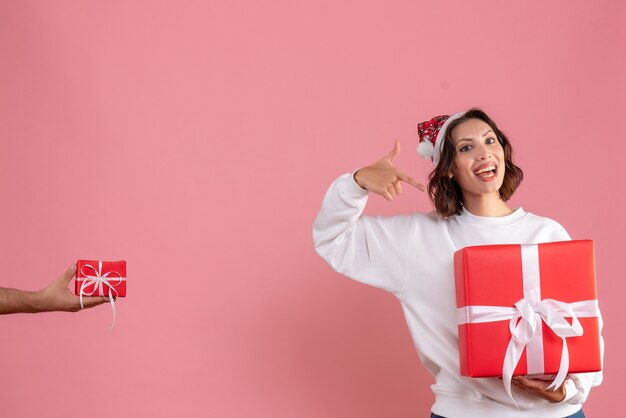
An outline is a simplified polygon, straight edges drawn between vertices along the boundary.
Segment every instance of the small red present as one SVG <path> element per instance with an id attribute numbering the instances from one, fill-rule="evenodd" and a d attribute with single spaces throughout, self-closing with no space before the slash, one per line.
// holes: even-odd
<path id="1" fill-rule="evenodd" d="M 552 387 L 559 387 L 568 373 L 594 372 L 601 370 L 600 332 L 602 323 L 597 299 L 594 244 L 591 239 L 536 244 L 470 246 L 454 253 L 460 363 L 461 375 L 475 377 L 502 376 L 508 393 L 512 398 L 510 384 L 512 375 L 556 375 Z"/>
<path id="2" fill-rule="evenodd" d="M 75 294 L 83 297 L 88 296 L 104 296 L 109 298 L 126 297 L 126 261 L 107 261 L 85 260 L 78 260 L 75 285 Z"/>

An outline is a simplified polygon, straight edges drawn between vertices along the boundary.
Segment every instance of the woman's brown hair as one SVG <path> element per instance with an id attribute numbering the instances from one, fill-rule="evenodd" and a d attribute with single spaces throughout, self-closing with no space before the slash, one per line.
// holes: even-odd
<path id="1" fill-rule="evenodd" d="M 505 163 L 505 174 L 502 186 L 499 190 L 500 197 L 505 202 L 513 195 L 523 178 L 523 171 L 513 163 L 512 156 L 513 150 L 507 137 L 497 126 L 495 122 L 484 112 L 477 108 L 472 108 L 461 117 L 452 121 L 447 127 L 443 141 L 439 162 L 435 168 L 429 175 L 428 191 L 430 199 L 434 204 L 436 212 L 443 217 L 447 217 L 460 214 L 463 206 L 463 197 L 461 189 L 456 180 L 448 178 L 453 166 L 457 152 L 452 139 L 451 134 L 454 128 L 462 123 L 471 119 L 478 119 L 488 124 L 494 132 L 504 151 Z"/>

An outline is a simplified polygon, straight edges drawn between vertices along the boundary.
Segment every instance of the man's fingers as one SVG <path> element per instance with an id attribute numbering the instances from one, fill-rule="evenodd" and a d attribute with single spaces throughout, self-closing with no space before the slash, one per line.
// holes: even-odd
<path id="1" fill-rule="evenodd" d="M 60 278 L 60 280 L 64 281 L 66 284 L 69 283 L 74 276 L 76 272 L 76 264 L 72 264 L 62 275 Z"/>
<path id="2" fill-rule="evenodd" d="M 425 191 L 426 189 L 424 185 L 416 180 L 410 176 L 402 172 L 399 172 L 398 175 L 401 180 L 406 182 L 422 191 Z"/>
<path id="3" fill-rule="evenodd" d="M 399 140 L 395 140 L 394 146 L 391 152 L 387 154 L 384 158 L 384 159 L 388 159 L 391 163 L 396 156 L 400 153 L 400 149 Z"/>
<path id="4" fill-rule="evenodd" d="M 84 308 L 89 308 L 100 305 L 107 302 L 107 300 L 102 297 L 83 297 L 83 304 Z"/>

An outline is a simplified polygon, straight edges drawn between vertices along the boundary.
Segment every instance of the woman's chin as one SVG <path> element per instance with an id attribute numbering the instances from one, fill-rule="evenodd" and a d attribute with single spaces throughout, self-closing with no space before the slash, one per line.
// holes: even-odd
<path id="1" fill-rule="evenodd" d="M 500 193 L 499 192 L 501 184 L 494 184 L 487 185 L 483 184 L 478 187 L 473 187 L 469 190 L 464 190 L 464 194 L 468 194 L 476 196 L 480 196 L 482 197 L 493 194 L 497 195 L 499 197 Z"/>

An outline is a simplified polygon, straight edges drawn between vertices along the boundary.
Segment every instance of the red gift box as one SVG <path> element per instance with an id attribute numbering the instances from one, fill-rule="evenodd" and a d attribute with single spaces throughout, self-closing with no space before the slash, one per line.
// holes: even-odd
<path id="1" fill-rule="evenodd" d="M 85 296 L 126 297 L 126 261 L 108 261 L 86 260 L 78 260 L 75 287 L 75 294 Z"/>
<path id="2" fill-rule="evenodd" d="M 594 243 L 590 239 L 537 244 L 470 246 L 454 252 L 454 260 L 461 375 L 476 377 L 503 376 L 506 385 L 511 375 L 556 374 L 564 379 L 566 373 L 592 372 L 601 370 L 601 355 L 600 340 L 601 320 L 597 302 Z"/>

